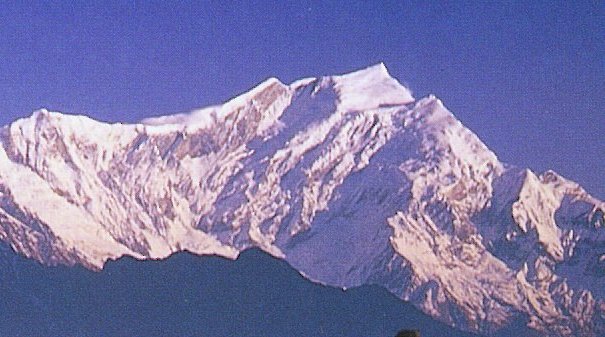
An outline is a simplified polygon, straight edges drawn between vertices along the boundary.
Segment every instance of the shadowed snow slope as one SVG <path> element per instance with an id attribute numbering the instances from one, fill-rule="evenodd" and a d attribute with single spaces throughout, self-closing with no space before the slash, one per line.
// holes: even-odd
<path id="1" fill-rule="evenodd" d="M 255 247 L 286 261 L 309 280 L 345 289 L 368 284 L 381 286 L 435 318 L 459 329 L 491 335 L 518 328 L 545 336 L 597 336 L 605 334 L 605 228 L 605 204 L 587 194 L 580 186 L 550 171 L 541 174 L 505 165 L 434 96 L 416 100 L 381 64 L 349 74 L 301 80 L 288 86 L 273 78 L 225 104 L 185 114 L 153 118 L 134 125 L 104 124 L 82 116 L 68 115 L 41 110 L 0 130 L 0 238 L 17 252 L 47 265 L 78 264 L 97 271 L 108 261 L 127 255 L 139 259 L 160 259 L 184 250 L 201 255 L 216 255 L 234 259 L 244 250 Z"/>

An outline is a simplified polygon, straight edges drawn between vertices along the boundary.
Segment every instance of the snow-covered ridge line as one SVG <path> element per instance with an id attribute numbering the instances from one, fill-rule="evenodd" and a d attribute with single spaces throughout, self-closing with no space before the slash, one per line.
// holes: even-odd
<path id="1" fill-rule="evenodd" d="M 105 124 L 83 116 L 67 115 L 41 110 L 0 129 L 0 239 L 8 243 L 15 251 L 48 265 L 77 264 L 100 270 L 107 260 L 127 255 L 142 259 L 159 259 L 181 250 L 236 258 L 241 251 L 255 246 L 288 262 L 307 278 L 332 286 L 345 288 L 378 283 L 437 319 L 464 329 L 490 335 L 518 325 L 544 336 L 599 336 L 605 334 L 605 250 L 605 204 L 587 194 L 580 186 L 550 171 L 539 174 L 505 165 L 434 96 L 416 99 L 381 64 L 348 74 L 304 79 L 285 85 L 274 77 L 224 104 L 187 113 L 146 119 L 136 124 Z"/>

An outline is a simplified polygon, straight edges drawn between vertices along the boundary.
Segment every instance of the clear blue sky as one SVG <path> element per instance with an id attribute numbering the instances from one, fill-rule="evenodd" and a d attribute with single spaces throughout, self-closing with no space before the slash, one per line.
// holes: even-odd
<path id="1" fill-rule="evenodd" d="M 504 161 L 539 171 L 551 168 L 579 182 L 599 198 L 605 198 L 605 1 L 508 1 L 498 4 L 480 1 L 433 1 L 375 1 L 354 3 L 331 1 L 263 1 L 232 5 L 219 1 L 172 2 L 150 1 L 62 1 L 48 2 L 8 1 L 0 4 L 0 124 L 4 125 L 41 107 L 64 112 L 85 114 L 104 121 L 135 121 L 148 116 L 186 111 L 198 107 L 221 102 L 270 76 L 276 76 L 286 83 L 302 77 L 348 72 L 383 60 L 393 75 L 412 88 L 419 97 L 433 92 Z"/>

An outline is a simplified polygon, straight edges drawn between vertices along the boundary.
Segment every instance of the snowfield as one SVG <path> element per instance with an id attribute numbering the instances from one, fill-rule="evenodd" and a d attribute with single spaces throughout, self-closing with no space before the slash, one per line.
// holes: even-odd
<path id="1" fill-rule="evenodd" d="M 337 287 L 347 288 L 376 283 L 445 324 L 491 336 L 512 325 L 523 326 L 542 336 L 605 336 L 605 203 L 588 195 L 580 186 L 551 171 L 537 173 L 503 163 L 434 96 L 416 99 L 381 64 L 349 74 L 306 79 L 287 85 L 273 78 L 224 104 L 184 114 L 147 119 L 136 125 L 106 124 L 84 117 L 41 110 L 0 129 L 0 238 L 19 253 L 47 265 L 78 264 L 100 271 L 106 261 L 129 255 L 139 259 L 161 259 L 179 251 L 236 258 L 240 252 L 254 246 L 286 261 L 309 280 Z"/>

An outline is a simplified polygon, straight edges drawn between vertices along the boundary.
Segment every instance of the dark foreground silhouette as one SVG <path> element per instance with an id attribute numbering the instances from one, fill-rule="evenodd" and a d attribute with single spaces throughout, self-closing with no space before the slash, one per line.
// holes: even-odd
<path id="1" fill-rule="evenodd" d="M 410 305 L 399 300 L 380 287 L 363 287 L 346 291 L 314 284 L 304 279 L 284 262 L 257 250 L 245 251 L 236 262 L 216 257 L 200 257 L 185 253 L 179 253 L 164 261 L 136 261 L 128 257 L 109 263 L 103 272 L 92 272 L 80 267 L 45 267 L 15 255 L 5 247 L 0 247 L 0 331 L 3 336 L 394 336 L 403 328 L 419 329 L 424 337 L 458 336 L 469 337 L 474 335 L 458 331 L 435 321 Z"/>
<path id="2" fill-rule="evenodd" d="M 420 332 L 416 330 L 402 330 L 397 333 L 396 337 L 420 337 Z"/>

